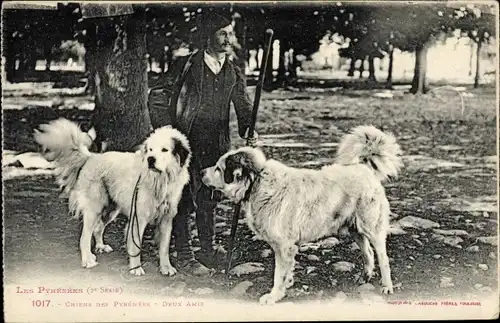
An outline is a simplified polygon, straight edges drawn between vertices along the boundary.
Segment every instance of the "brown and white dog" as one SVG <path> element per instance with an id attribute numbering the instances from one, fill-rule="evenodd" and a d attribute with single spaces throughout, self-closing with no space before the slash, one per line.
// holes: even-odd
<path id="1" fill-rule="evenodd" d="M 135 153 L 117 152 L 108 152 L 100 154 L 90 153 L 89 148 L 96 136 L 93 130 L 88 133 L 81 131 L 78 125 L 64 118 L 60 118 L 47 124 L 43 124 L 34 133 L 35 141 L 42 146 L 46 158 L 56 164 L 56 181 L 69 196 L 69 210 L 76 217 L 83 216 L 83 228 L 80 240 L 81 265 L 86 268 L 91 268 L 97 265 L 96 257 L 91 250 L 92 234 L 95 239 L 95 251 L 99 253 L 113 251 L 109 245 L 104 244 L 103 236 L 106 225 L 113 221 L 119 214 L 131 215 L 132 203 L 136 193 L 135 218 L 129 218 L 129 230 L 126 238 L 130 272 L 138 276 L 145 273 L 141 265 L 140 247 L 146 224 L 155 222 L 159 224 L 160 238 L 160 270 L 163 275 L 175 275 L 176 269 L 170 264 L 169 251 L 173 219 L 177 213 L 178 204 L 184 187 L 189 181 L 188 167 L 191 159 L 191 153 L 188 141 L 183 134 L 169 126 L 156 129 L 144 142 L 141 150 Z M 113 211 L 109 213 L 109 220 L 103 221 L 111 207 Z"/>
<path id="2" fill-rule="evenodd" d="M 365 278 L 370 279 L 373 275 L 375 265 L 374 254 L 370 244 L 375 248 L 381 273 L 382 293 L 393 293 L 393 287 L 388 257 L 386 251 L 386 238 L 389 228 L 389 204 L 381 182 L 396 175 L 401 167 L 401 150 L 392 134 L 386 134 L 372 126 L 359 126 L 342 138 L 334 164 L 326 166 L 319 170 L 305 169 L 289 167 L 276 160 L 267 159 L 260 149 L 247 147 L 231 151 L 222 156 L 215 165 L 202 171 L 202 180 L 206 185 L 221 191 L 234 202 L 242 202 L 242 208 L 245 212 L 248 225 L 257 237 L 269 243 L 275 254 L 274 284 L 270 293 L 263 295 L 260 299 L 261 304 L 272 304 L 284 297 L 286 289 L 294 284 L 293 273 L 298 245 L 317 240 L 346 231 L 351 233 L 360 247 L 364 257 L 364 270 Z"/>

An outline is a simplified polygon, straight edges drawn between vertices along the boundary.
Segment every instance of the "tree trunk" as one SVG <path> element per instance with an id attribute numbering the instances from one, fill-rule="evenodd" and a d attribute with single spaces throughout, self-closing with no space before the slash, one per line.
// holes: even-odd
<path id="1" fill-rule="evenodd" d="M 146 24 L 142 13 L 136 13 L 129 16 L 122 16 L 111 19 L 105 18 L 102 24 L 97 27 L 97 51 L 100 63 L 96 65 L 95 83 L 96 87 L 96 106 L 93 120 L 98 136 L 98 141 L 102 142 L 102 151 L 112 150 L 117 151 L 129 151 L 141 143 L 152 129 L 147 103 L 147 95 L 148 83 L 146 51 Z"/>
<path id="2" fill-rule="evenodd" d="M 279 62 L 277 78 L 277 86 L 280 87 L 284 87 L 286 82 L 286 73 L 285 58 L 285 54 L 287 46 L 287 44 L 286 40 L 282 39 L 280 39 L 279 58 Z"/>
<path id="3" fill-rule="evenodd" d="M 152 56 L 150 53 L 147 57 L 147 59 L 149 70 L 151 73 L 153 70 L 153 61 Z"/>
<path id="4" fill-rule="evenodd" d="M 426 93 L 428 89 L 427 88 L 426 77 L 427 63 L 428 41 L 424 42 L 424 43 L 417 45 L 415 55 L 415 64 L 414 75 L 410 92 L 414 94 L 421 93 Z"/>
<path id="5" fill-rule="evenodd" d="M 480 55 L 482 44 L 482 40 L 480 37 L 478 41 L 477 41 L 476 60 L 476 68 L 474 82 L 474 88 L 478 88 L 479 87 L 480 75 Z"/>
<path id="6" fill-rule="evenodd" d="M 363 75 L 365 68 L 364 69 L 365 58 L 361 58 L 361 63 L 359 69 L 359 78 L 362 79 L 363 77 Z"/>
<path id="7" fill-rule="evenodd" d="M 258 47 L 260 48 L 257 48 L 255 59 L 256 61 L 256 70 L 259 71 L 260 71 L 260 67 L 262 62 L 261 61 L 259 58 L 259 54 L 262 49 L 262 54 L 263 52 L 262 48 Z"/>
<path id="8" fill-rule="evenodd" d="M 45 69 L 46 71 L 50 71 L 50 69 L 52 58 L 52 52 L 53 44 L 51 43 L 46 43 L 44 47 L 44 57 L 46 61 Z"/>
<path id="9" fill-rule="evenodd" d="M 239 47 L 236 52 L 237 59 L 236 64 L 238 66 L 242 73 L 245 73 L 246 67 L 246 63 L 248 59 L 247 55 L 246 42 L 246 37 L 247 27 L 246 22 L 244 16 L 240 16 L 239 18 L 235 19 L 235 34 L 238 41 Z M 246 83 L 246 77 L 245 79 L 245 85 Z"/>
<path id="10" fill-rule="evenodd" d="M 350 61 L 350 65 L 347 76 L 352 77 L 354 76 L 356 60 L 353 56 Z"/>
<path id="11" fill-rule="evenodd" d="M 85 62 L 85 68 L 87 76 L 87 82 L 86 93 L 91 95 L 95 95 L 95 83 L 96 67 L 98 63 L 97 39 L 96 28 L 98 28 L 94 23 L 90 23 L 86 28 L 87 36 L 84 43 L 85 49 L 85 54 L 84 58 Z"/>
<path id="12" fill-rule="evenodd" d="M 167 71 L 170 68 L 173 61 L 173 51 L 170 45 L 165 54 L 165 55 L 167 67 Z"/>
<path id="13" fill-rule="evenodd" d="M 391 45 L 391 47 L 389 51 L 389 58 L 388 73 L 386 83 L 386 89 L 392 89 L 393 70 L 394 54 L 394 49 Z"/>
<path id="14" fill-rule="evenodd" d="M 165 71 L 166 62 L 165 57 L 165 52 L 163 49 L 162 51 L 159 58 L 159 64 L 160 74 L 163 74 Z"/>
<path id="15" fill-rule="evenodd" d="M 369 74 L 368 81 L 371 82 L 376 82 L 375 70 L 374 59 L 375 57 L 370 55 L 368 58 L 369 66 Z"/>
<path id="16" fill-rule="evenodd" d="M 21 52 L 19 56 L 19 63 L 17 68 L 16 75 L 20 81 L 24 80 L 25 75 L 27 71 L 27 62 L 28 58 L 27 57 L 26 50 L 22 49 L 21 48 Z"/>
<path id="17" fill-rule="evenodd" d="M 26 65 L 28 73 L 29 72 L 34 72 L 36 68 L 36 63 L 37 59 L 36 54 L 34 50 L 28 52 L 27 61 L 27 65 Z"/>
<path id="18" fill-rule="evenodd" d="M 15 58 L 11 55 L 10 55 L 6 57 L 5 68 L 6 74 L 5 74 L 7 82 L 14 82 L 15 72 Z"/>
<path id="19" fill-rule="evenodd" d="M 470 50 L 469 67 L 469 71 L 468 75 L 471 76 L 472 76 L 473 62 L 474 62 L 473 58 L 474 54 L 474 45 L 473 47 L 474 42 L 471 42 Z"/>
<path id="20" fill-rule="evenodd" d="M 289 65 L 288 68 L 290 80 L 291 79 L 293 80 L 297 78 L 297 74 L 298 62 L 296 55 L 292 52 L 289 57 L 290 57 Z"/>
<path id="21" fill-rule="evenodd" d="M 15 66 L 16 64 L 16 58 L 14 54 L 13 41 L 13 40 L 9 38 L 3 41 L 8 44 L 8 46 L 4 46 L 5 62 L 5 76 L 7 80 L 8 81 L 12 83 L 14 81 L 16 70 Z"/>

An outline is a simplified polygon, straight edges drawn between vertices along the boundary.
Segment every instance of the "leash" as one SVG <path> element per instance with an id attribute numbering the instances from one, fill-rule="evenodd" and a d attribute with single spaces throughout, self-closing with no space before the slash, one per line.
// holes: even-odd
<path id="1" fill-rule="evenodd" d="M 136 227 L 135 231 L 139 237 L 139 224 L 137 212 L 137 201 L 138 195 L 139 185 L 141 178 L 140 174 L 135 185 L 134 190 L 132 197 L 130 212 L 129 223 L 127 227 L 127 238 L 130 232 L 133 232 L 131 237 L 133 244 L 140 250 L 136 255 L 132 255 L 127 252 L 129 257 L 135 257 L 140 256 L 141 252 L 146 252 L 150 257 L 150 251 L 146 250 L 141 247 L 141 241 L 137 242 L 134 237 L 134 226 Z M 129 269 L 129 271 L 142 267 L 146 262 L 142 261 L 138 266 Z"/>
<path id="2" fill-rule="evenodd" d="M 265 72 L 266 71 L 268 62 L 270 49 L 272 44 L 273 33 L 274 33 L 272 29 L 266 29 L 266 45 L 259 74 L 258 82 L 256 88 L 252 113 L 251 120 L 248 130 L 247 146 L 250 139 L 253 139 L 254 133 L 261 93 L 264 84 Z M 227 260 L 225 272 L 227 276 L 231 268 L 232 260 L 233 245 L 234 245 L 237 227 L 241 211 L 241 202 L 236 204 L 235 209 L 232 220 L 230 236 L 228 243 Z"/>

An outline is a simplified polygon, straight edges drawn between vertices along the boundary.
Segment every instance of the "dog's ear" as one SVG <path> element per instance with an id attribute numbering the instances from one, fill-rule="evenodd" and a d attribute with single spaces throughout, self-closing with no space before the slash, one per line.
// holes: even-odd
<path id="1" fill-rule="evenodd" d="M 260 172 L 260 170 L 257 166 L 256 161 L 253 155 L 247 151 L 241 151 L 234 155 L 237 159 L 242 168 L 247 172 L 256 174 Z"/>
<path id="2" fill-rule="evenodd" d="M 225 162 L 224 179 L 225 183 L 231 183 L 236 180 L 238 181 L 245 177 L 249 177 L 253 174 L 254 175 L 260 172 L 258 168 L 252 155 L 245 151 L 241 151 L 227 157 Z"/>
<path id="3" fill-rule="evenodd" d="M 238 168 L 241 172 L 241 166 L 238 161 L 235 155 L 228 155 L 225 161 L 224 178 L 224 182 L 227 184 L 232 183 L 235 179 L 235 172 Z"/>
<path id="4" fill-rule="evenodd" d="M 182 141 L 177 138 L 173 138 L 174 143 L 174 147 L 173 154 L 178 158 L 181 169 L 185 164 L 187 159 L 190 153 L 189 147 L 186 146 Z"/>

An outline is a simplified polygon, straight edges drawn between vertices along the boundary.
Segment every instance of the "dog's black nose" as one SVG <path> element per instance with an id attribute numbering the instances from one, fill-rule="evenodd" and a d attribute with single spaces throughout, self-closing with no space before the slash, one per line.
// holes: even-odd
<path id="1" fill-rule="evenodd" d="M 149 157 L 147 158 L 148 166 L 149 168 L 153 168 L 155 167 L 155 163 L 156 161 L 155 157 Z"/>
<path id="2" fill-rule="evenodd" d="M 203 176 L 205 175 L 206 171 L 206 169 L 202 169 L 200 172 L 200 175 Z"/>

